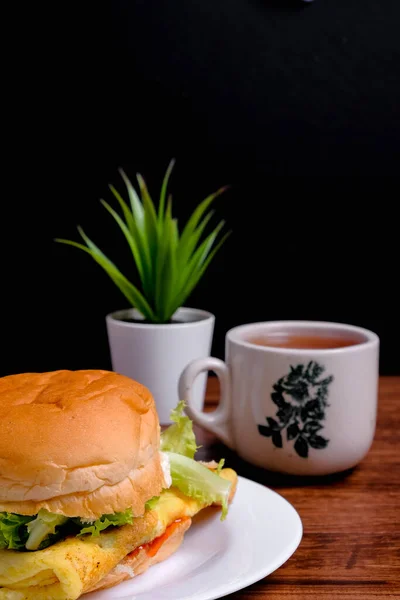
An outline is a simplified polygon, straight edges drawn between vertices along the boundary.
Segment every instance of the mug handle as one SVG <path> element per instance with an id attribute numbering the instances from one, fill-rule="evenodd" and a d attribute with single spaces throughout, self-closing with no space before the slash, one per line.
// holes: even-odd
<path id="1" fill-rule="evenodd" d="M 234 444 L 231 426 L 231 411 L 232 405 L 231 392 L 230 373 L 226 363 L 219 359 L 211 357 L 197 359 L 189 363 L 183 371 L 179 380 L 179 398 L 185 402 L 186 406 L 185 412 L 194 422 L 217 435 L 229 448 L 234 449 Z M 201 373 L 209 370 L 213 371 L 217 376 L 220 382 L 221 399 L 218 406 L 212 413 L 205 413 L 197 409 L 192 401 L 192 386 L 197 376 Z"/>

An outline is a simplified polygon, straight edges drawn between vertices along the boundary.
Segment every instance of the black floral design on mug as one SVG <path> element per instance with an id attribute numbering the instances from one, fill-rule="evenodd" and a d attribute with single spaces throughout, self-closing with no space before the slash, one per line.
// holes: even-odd
<path id="1" fill-rule="evenodd" d="M 272 438 L 272 443 L 278 448 L 283 448 L 283 433 L 285 429 L 287 441 L 294 441 L 294 448 L 298 455 L 304 458 L 308 458 L 309 448 L 322 449 L 328 446 L 329 440 L 318 433 L 323 427 L 322 422 L 325 418 L 328 405 L 328 387 L 334 379 L 332 375 L 321 379 L 320 378 L 326 368 L 315 361 L 310 361 L 307 365 L 299 364 L 295 367 L 291 366 L 288 374 L 278 380 L 273 386 L 271 398 L 278 409 L 274 418 L 270 417 L 265 418 L 269 426 L 258 425 L 259 434 Z"/>

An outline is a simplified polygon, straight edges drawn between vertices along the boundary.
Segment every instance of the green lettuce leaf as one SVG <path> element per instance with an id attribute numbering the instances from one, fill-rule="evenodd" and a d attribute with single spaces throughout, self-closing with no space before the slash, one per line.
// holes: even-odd
<path id="1" fill-rule="evenodd" d="M 36 517 L 32 516 L 21 515 L 5 512 L 0 512 L 0 549 L 20 550 L 25 548 L 25 545 L 28 538 L 28 533 L 26 525 Z"/>
<path id="2" fill-rule="evenodd" d="M 195 435 L 193 431 L 193 424 L 189 417 L 184 414 L 185 402 L 181 401 L 174 410 L 171 411 L 170 419 L 174 422 L 161 435 L 161 451 L 171 452 L 183 455 L 192 459 L 194 456 L 198 448 L 196 444 Z"/>
<path id="3" fill-rule="evenodd" d="M 132 509 L 130 508 L 125 511 L 113 514 L 107 514 L 103 515 L 98 519 L 82 528 L 77 535 L 80 536 L 88 534 L 92 536 L 97 536 L 102 531 L 106 529 L 111 526 L 121 526 L 127 524 L 132 524 L 133 520 L 133 516 Z M 81 524 L 85 524 L 84 523 L 81 519 Z"/>
<path id="4" fill-rule="evenodd" d="M 56 534 L 56 528 L 65 524 L 69 519 L 63 515 L 51 513 L 44 509 L 40 509 L 35 519 L 31 520 L 27 525 L 27 531 L 29 535 L 25 545 L 26 549 L 31 550 L 37 550 L 45 539 L 46 540 L 50 535 Z"/>
<path id="5" fill-rule="evenodd" d="M 203 465 L 188 457 L 183 455 L 171 452 L 167 452 L 170 462 L 171 469 L 172 485 L 178 488 L 183 494 L 194 498 L 207 505 L 216 503 L 221 504 L 222 508 L 221 520 L 225 520 L 228 510 L 228 502 L 231 483 L 218 475 Z"/>
<path id="6" fill-rule="evenodd" d="M 155 496 L 145 503 L 145 510 L 153 510 L 157 504 L 159 500 L 159 496 Z"/>
<path id="7" fill-rule="evenodd" d="M 36 516 L 27 516 L 4 512 L 0 512 L 0 549 L 23 550 L 40 550 L 54 543 L 67 535 L 96 535 L 111 526 L 121 526 L 128 523 L 132 524 L 133 519 L 132 508 L 123 512 L 104 515 L 94 522 L 87 523 L 79 518 L 70 518 L 41 509 Z"/>

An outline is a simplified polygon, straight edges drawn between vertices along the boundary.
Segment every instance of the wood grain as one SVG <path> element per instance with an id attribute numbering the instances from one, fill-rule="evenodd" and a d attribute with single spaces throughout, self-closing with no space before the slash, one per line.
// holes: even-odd
<path id="1" fill-rule="evenodd" d="M 207 460 L 225 457 L 227 466 L 237 469 L 238 474 L 268 486 L 282 495 L 297 509 L 303 522 L 304 534 L 301 544 L 293 556 L 282 567 L 265 579 L 239 592 L 227 596 L 226 600 L 320 600 L 372 600 L 378 598 L 400 598 L 400 377 L 381 377 L 377 429 L 373 444 L 366 458 L 353 470 L 333 476 L 316 478 L 299 478 L 271 473 L 248 464 L 223 445 L 212 435 L 196 427 L 197 440 L 202 446 L 198 457 Z M 218 381 L 210 376 L 207 392 L 207 410 L 213 410 L 218 401 Z"/>

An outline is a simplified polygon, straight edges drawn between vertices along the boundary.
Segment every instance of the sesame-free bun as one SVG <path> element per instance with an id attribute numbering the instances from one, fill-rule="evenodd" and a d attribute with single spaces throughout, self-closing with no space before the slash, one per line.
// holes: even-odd
<path id="1" fill-rule="evenodd" d="M 130 506 L 135 517 L 143 514 L 145 501 L 160 494 L 165 484 L 159 453 L 160 427 L 154 401 L 148 389 L 127 377 L 111 372 L 99 370 L 73 371 L 19 374 L 0 378 L 0 511 L 31 515 L 35 514 L 42 508 L 71 517 L 95 519 L 102 515 L 126 510 Z"/>

